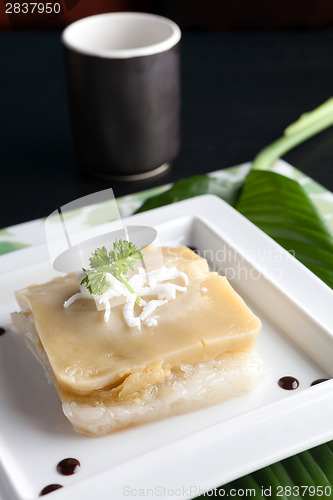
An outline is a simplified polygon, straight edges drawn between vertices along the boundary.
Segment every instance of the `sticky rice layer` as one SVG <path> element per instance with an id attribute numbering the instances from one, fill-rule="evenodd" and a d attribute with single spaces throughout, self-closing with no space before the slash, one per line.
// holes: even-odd
<path id="1" fill-rule="evenodd" d="M 258 352 L 254 351 L 235 354 L 227 354 L 204 363 L 199 363 L 193 366 L 183 365 L 177 370 L 171 370 L 170 375 L 164 382 L 149 386 L 125 400 L 100 402 L 93 402 L 91 398 L 87 398 L 87 404 L 81 396 L 79 403 L 72 394 L 59 392 L 64 413 L 78 432 L 98 436 L 105 435 L 122 428 L 172 416 L 215 404 L 253 390 L 265 371 L 265 366 Z M 29 347 L 37 357 L 52 380 L 52 371 L 49 365 L 47 357 L 39 339 L 31 313 L 12 313 L 12 322 L 15 330 L 23 335 Z"/>
<path id="2" fill-rule="evenodd" d="M 265 371 L 264 363 L 256 351 L 235 356 L 224 356 L 217 360 L 213 360 L 193 366 L 182 365 L 181 370 L 172 371 L 170 380 L 151 386 L 137 397 L 126 402 L 99 405 L 95 406 L 80 404 L 69 400 L 63 402 L 63 411 L 77 431 L 94 435 L 104 435 L 118 429 L 191 411 L 218 403 L 253 390 Z"/>

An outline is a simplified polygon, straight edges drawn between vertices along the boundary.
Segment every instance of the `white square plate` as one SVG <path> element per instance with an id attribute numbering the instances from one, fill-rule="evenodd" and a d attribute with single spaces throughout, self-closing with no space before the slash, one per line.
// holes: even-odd
<path id="1" fill-rule="evenodd" d="M 93 499 L 104 500 L 138 497 L 188 499 L 266 465 L 333 438 L 333 380 L 310 387 L 311 382 L 320 378 L 330 378 L 333 374 L 333 292 L 293 257 L 223 201 L 211 196 L 203 196 L 130 217 L 124 222 L 133 225 L 150 225 L 157 229 L 161 244 L 195 246 L 203 256 L 208 257 L 212 267 L 228 277 L 233 285 L 263 322 L 263 329 L 258 344 L 258 349 L 269 369 L 265 378 L 253 392 L 209 408 L 118 432 L 104 438 L 92 438 L 75 434 L 62 412 L 58 397 L 53 387 L 47 383 L 43 371 L 20 339 L 9 331 L 0 338 L 0 498 L 25 500 L 36 498 L 43 487 L 51 483 L 62 483 L 65 487 L 52 493 L 53 500 Z M 15 269 L 1 276 L 0 325 L 10 330 L 9 313 L 18 309 L 13 296 L 13 291 L 35 282 L 44 282 L 55 274 L 45 256 L 45 247 L 36 247 L 32 250 L 19 250 L 0 259 L 7 269 Z M 58 461 L 68 456 L 81 460 L 81 470 L 71 477 L 58 476 L 55 468 Z M 279 378 L 287 375 L 295 376 L 301 383 L 296 391 L 284 391 L 276 384 Z"/>

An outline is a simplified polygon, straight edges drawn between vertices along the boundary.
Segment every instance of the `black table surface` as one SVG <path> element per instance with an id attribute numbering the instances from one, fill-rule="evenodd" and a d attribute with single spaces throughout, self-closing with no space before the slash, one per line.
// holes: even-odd
<path id="1" fill-rule="evenodd" d="M 0 228 L 48 215 L 58 207 L 84 195 L 112 187 L 117 197 L 194 175 L 216 170 L 251 160 L 261 148 L 278 138 L 286 126 L 306 111 L 313 109 L 333 94 L 333 29 L 302 31 L 250 32 L 184 32 L 182 39 L 182 146 L 181 153 L 168 172 L 148 181 L 122 183 L 97 179 L 81 172 L 75 156 L 72 139 L 66 89 L 65 70 L 59 32 L 0 33 L 0 149 L 1 153 L 0 212 Z M 285 159 L 329 189 L 333 191 L 333 127 L 285 155 Z"/>

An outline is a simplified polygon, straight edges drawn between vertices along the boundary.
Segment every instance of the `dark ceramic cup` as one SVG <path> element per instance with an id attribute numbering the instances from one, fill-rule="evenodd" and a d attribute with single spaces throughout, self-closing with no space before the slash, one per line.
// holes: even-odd
<path id="1" fill-rule="evenodd" d="M 76 152 L 80 163 L 85 170 L 99 176 L 131 180 L 149 177 L 165 170 L 179 153 L 179 117 L 180 99 L 179 54 L 180 29 L 173 21 L 160 16 L 142 13 L 125 12 L 103 14 L 84 18 L 68 26 L 62 34 L 62 41 L 65 47 L 71 114 Z"/>

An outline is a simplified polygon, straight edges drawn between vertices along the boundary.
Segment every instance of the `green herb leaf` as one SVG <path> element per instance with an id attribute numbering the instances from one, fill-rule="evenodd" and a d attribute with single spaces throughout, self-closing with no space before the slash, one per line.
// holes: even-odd
<path id="1" fill-rule="evenodd" d="M 112 273 L 115 277 L 117 273 L 119 276 L 127 273 L 128 269 L 134 270 L 136 262 L 142 258 L 142 253 L 130 242 L 122 240 L 119 240 L 114 243 L 113 248 L 110 252 L 109 256 L 115 263 L 113 266 L 114 273 L 113 271 Z"/>
<path id="2" fill-rule="evenodd" d="M 103 248 L 97 248 L 96 250 L 89 259 L 91 268 L 97 270 L 95 269 L 101 268 L 110 264 L 110 259 L 106 247 L 101 247 Z"/>
<path id="3" fill-rule="evenodd" d="M 86 276 L 81 282 L 81 284 L 85 284 L 91 294 L 100 295 L 110 287 L 109 283 L 106 278 L 106 272 L 110 271 L 96 270 L 83 270 L 86 272 Z"/>
<path id="4" fill-rule="evenodd" d="M 119 239 L 114 242 L 113 249 L 108 252 L 104 246 L 95 250 L 89 260 L 90 264 L 89 270 L 83 269 L 86 274 L 81 283 L 86 286 L 90 293 L 96 295 L 100 295 L 110 287 L 109 283 L 105 274 L 109 273 L 122 282 L 129 289 L 131 293 L 135 293 L 127 281 L 127 275 L 129 270 L 134 270 L 136 262 L 143 258 L 141 251 L 137 249 L 135 245 L 128 241 Z M 139 297 L 137 301 L 139 304 Z"/>

